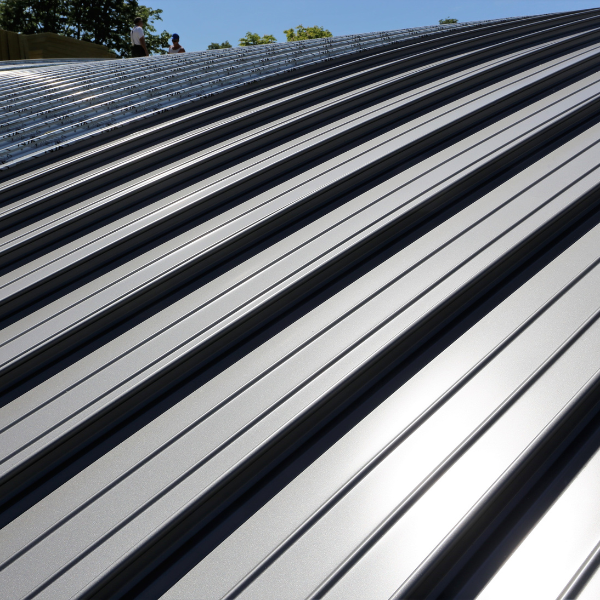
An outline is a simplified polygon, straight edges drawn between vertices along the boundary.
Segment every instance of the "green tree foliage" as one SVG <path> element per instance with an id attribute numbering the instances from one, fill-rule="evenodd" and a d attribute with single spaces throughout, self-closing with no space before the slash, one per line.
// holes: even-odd
<path id="1" fill-rule="evenodd" d="M 439 20 L 439 24 L 449 24 L 458 23 L 458 19 L 447 17 L 447 18 Z"/>
<path id="2" fill-rule="evenodd" d="M 328 30 L 316 25 L 311 27 L 306 28 L 302 25 L 299 25 L 296 29 L 292 28 L 284 31 L 288 42 L 294 41 L 332 37 L 332 33 Z"/>
<path id="3" fill-rule="evenodd" d="M 118 0 L 94 0 L 94 2 L 79 2 L 68 0 L 63 0 L 63 13 L 66 17 L 64 29 L 56 33 L 83 40 L 104 45 L 120 54 L 124 53 L 126 49 L 125 45 L 126 37 L 129 33 L 130 29 L 131 16 L 133 7 L 129 10 L 127 4 Z M 33 5 L 37 2 L 28 2 Z"/>
<path id="4" fill-rule="evenodd" d="M 247 32 L 245 37 L 239 39 L 239 46 L 250 46 L 255 45 L 275 43 L 278 40 L 272 35 L 263 35 L 261 38 L 258 33 Z"/>
<path id="5" fill-rule="evenodd" d="M 91 2 L 82 2 L 78 0 L 0 0 L 0 28 L 26 34 L 50 32 L 104 45 L 115 52 L 119 56 L 130 56 L 131 52 L 130 32 L 133 25 L 133 19 L 139 15 L 144 21 L 145 37 L 148 50 L 152 53 L 166 53 L 169 43 L 169 34 L 165 31 L 157 35 L 154 22 L 160 20 L 162 11 L 139 4 L 136 0 L 95 0 Z"/>
<path id="6" fill-rule="evenodd" d="M 209 43 L 208 49 L 211 50 L 226 48 L 231 48 L 232 46 L 227 40 L 221 44 L 214 42 L 210 44 Z"/>
<path id="7" fill-rule="evenodd" d="M 0 28 L 21 33 L 28 34 L 47 32 L 56 33 L 63 33 L 67 25 L 66 5 L 65 0 L 39 0 L 32 2 L 27 2 L 23 0 L 1 0 L 0 5 Z"/>

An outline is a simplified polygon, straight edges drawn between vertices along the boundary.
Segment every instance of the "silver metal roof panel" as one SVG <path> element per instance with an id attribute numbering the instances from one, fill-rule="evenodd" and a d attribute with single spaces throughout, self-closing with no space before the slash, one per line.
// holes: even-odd
<path id="1" fill-rule="evenodd" d="M 598 380 L 600 255 L 599 52 L 600 9 L 552 15 L 372 34 L 212 53 L 46 67 L 0 74 L 3 156 L 0 213 L 0 389 L 0 595 L 12 598 L 142 598 L 189 599 L 404 598 L 593 597 L 597 584 L 596 462 L 600 439 Z M 133 68 L 141 78 L 130 90 L 123 87 Z M 163 92 L 176 83 L 183 91 L 176 97 Z"/>

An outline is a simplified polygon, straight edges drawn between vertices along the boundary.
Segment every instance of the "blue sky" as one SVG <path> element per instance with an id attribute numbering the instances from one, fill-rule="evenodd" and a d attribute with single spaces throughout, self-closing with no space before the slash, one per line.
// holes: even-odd
<path id="1" fill-rule="evenodd" d="M 164 10 L 162 23 L 157 22 L 157 29 L 180 33 L 182 45 L 189 51 L 205 50 L 210 41 L 221 42 L 227 39 L 234 45 L 248 30 L 262 34 L 272 34 L 280 41 L 286 41 L 282 30 L 301 24 L 307 26 L 318 24 L 331 30 L 334 35 L 342 35 L 436 24 L 440 18 L 450 16 L 463 21 L 468 21 L 586 9 L 600 6 L 600 0 L 390 0 L 141 0 L 144 4 Z"/>

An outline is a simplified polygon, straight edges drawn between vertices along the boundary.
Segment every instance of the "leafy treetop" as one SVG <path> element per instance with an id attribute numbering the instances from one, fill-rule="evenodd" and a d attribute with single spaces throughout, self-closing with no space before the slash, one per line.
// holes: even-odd
<path id="1" fill-rule="evenodd" d="M 232 46 L 227 40 L 221 44 L 214 42 L 213 41 L 210 45 L 209 43 L 208 49 L 211 50 L 227 48 L 231 48 Z"/>
<path id="2" fill-rule="evenodd" d="M 447 18 L 439 20 L 439 24 L 449 24 L 458 23 L 458 19 L 447 17 Z"/>
<path id="3" fill-rule="evenodd" d="M 146 44 L 150 53 L 166 54 L 169 43 L 169 35 L 167 31 L 157 34 L 154 22 L 162 20 L 161 16 L 162 10 L 141 5 L 135 0 L 95 0 L 91 2 L 82 2 L 78 0 L 0 0 L 0 28 L 26 34 L 50 32 L 82 40 L 104 45 L 121 57 L 130 56 L 131 52 L 130 32 L 133 25 L 133 19 L 138 16 L 143 19 Z"/>
<path id="4" fill-rule="evenodd" d="M 284 31 L 288 42 L 294 41 L 332 37 L 332 33 L 328 30 L 316 25 L 314 26 L 305 28 L 303 25 L 299 25 L 296 29 L 292 28 Z"/>
<path id="5" fill-rule="evenodd" d="M 249 46 L 254 45 L 275 43 L 278 40 L 272 35 L 264 35 L 260 38 L 259 34 L 248 31 L 245 36 L 239 40 L 239 46 Z"/>

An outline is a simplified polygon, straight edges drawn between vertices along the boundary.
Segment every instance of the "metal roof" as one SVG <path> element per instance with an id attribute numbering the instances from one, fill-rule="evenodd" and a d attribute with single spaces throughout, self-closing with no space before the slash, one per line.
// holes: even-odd
<path id="1" fill-rule="evenodd" d="M 600 280 L 600 9 L 147 59 L 42 66 L 0 72 L 1 237 L 0 244 L 0 503 L 0 598 L 328 599 L 447 598 L 597 598 L 600 588 L 599 454 Z"/>

